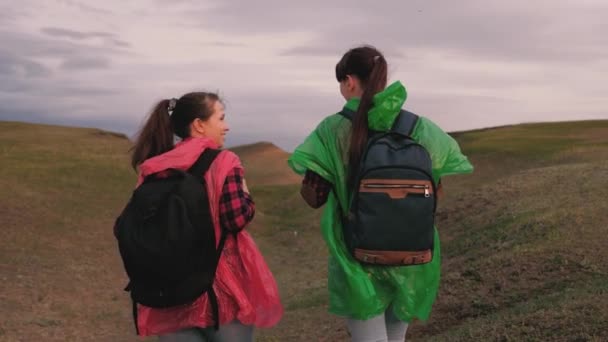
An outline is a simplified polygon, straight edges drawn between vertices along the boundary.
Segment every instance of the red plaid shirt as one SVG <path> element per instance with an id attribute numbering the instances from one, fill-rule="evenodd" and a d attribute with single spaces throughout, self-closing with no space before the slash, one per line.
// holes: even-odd
<path id="1" fill-rule="evenodd" d="M 228 173 L 222 189 L 222 193 L 220 201 L 220 221 L 223 227 L 229 231 L 233 232 L 237 232 L 241 230 L 253 219 L 255 212 L 255 204 L 250 195 L 244 191 L 243 186 L 244 171 L 240 168 L 235 168 Z"/>
<path id="2" fill-rule="evenodd" d="M 316 173 L 307 169 L 302 184 L 311 188 L 315 191 L 316 195 L 316 202 L 314 207 L 317 208 L 325 204 L 328 198 L 330 192 L 332 188 L 332 184 Z"/>

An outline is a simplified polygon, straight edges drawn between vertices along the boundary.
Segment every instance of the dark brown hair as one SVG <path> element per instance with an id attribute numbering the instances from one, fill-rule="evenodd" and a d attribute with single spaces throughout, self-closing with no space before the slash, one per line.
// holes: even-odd
<path id="1" fill-rule="evenodd" d="M 190 136 L 190 124 L 197 118 L 205 121 L 209 119 L 213 113 L 213 107 L 216 101 L 221 101 L 218 95 L 214 93 L 200 92 L 194 92 L 183 95 L 181 98 L 172 100 L 168 99 L 162 100 L 156 105 L 138 134 L 132 150 L 131 166 L 135 169 L 145 160 L 168 151 L 174 147 L 174 135 L 183 139 Z M 169 110 L 170 103 L 175 105 L 171 112 Z"/>
<path id="2" fill-rule="evenodd" d="M 355 174 L 361 160 L 364 149 L 367 143 L 368 135 L 368 113 L 373 105 L 373 97 L 387 86 L 387 63 L 382 53 L 372 46 L 361 46 L 347 51 L 336 66 L 336 78 L 339 83 L 346 80 L 348 76 L 356 76 L 360 81 L 364 91 L 361 97 L 358 109 L 353 119 L 350 145 L 349 152 L 349 184 L 353 184 Z"/>

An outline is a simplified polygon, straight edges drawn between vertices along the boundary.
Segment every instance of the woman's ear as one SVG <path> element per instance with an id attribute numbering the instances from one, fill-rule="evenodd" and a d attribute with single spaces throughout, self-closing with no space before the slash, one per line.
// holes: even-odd
<path id="1" fill-rule="evenodd" d="M 353 75 L 347 75 L 346 80 L 346 84 L 348 91 L 356 96 L 361 96 L 363 90 L 359 78 Z"/>
<path id="2" fill-rule="evenodd" d="M 354 84 L 355 80 L 353 76 L 349 75 L 347 75 L 346 78 L 346 89 L 350 92 L 352 93 L 354 90 L 355 85 Z"/>
<path id="3" fill-rule="evenodd" d="M 191 134 L 191 136 L 198 137 L 205 136 L 205 127 L 204 123 L 201 119 L 197 118 L 193 120 L 190 126 Z"/>

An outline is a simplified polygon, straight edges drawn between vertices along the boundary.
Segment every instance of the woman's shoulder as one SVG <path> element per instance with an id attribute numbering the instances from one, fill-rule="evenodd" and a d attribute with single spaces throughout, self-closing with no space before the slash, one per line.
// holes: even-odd
<path id="1" fill-rule="evenodd" d="M 219 150 L 219 154 L 220 154 L 224 157 L 240 159 L 238 155 L 233 151 L 227 148 L 225 148 Z"/>
<path id="2" fill-rule="evenodd" d="M 412 138 L 422 145 L 433 154 L 450 148 L 455 143 L 452 137 L 447 133 L 437 124 L 429 118 L 424 116 L 418 115 L 418 119 L 412 133 Z"/>
<path id="3" fill-rule="evenodd" d="M 413 133 L 414 136 L 423 139 L 427 138 L 430 136 L 434 136 L 441 135 L 439 136 L 448 135 L 440 126 L 431 119 L 427 117 L 422 115 L 416 114 L 418 117 Z"/>
<path id="4" fill-rule="evenodd" d="M 336 134 L 339 130 L 350 127 L 351 123 L 350 119 L 343 115 L 339 112 L 331 114 L 324 117 L 318 124 L 316 128 L 317 131 L 323 131 L 331 134 L 332 135 Z"/>
<path id="5" fill-rule="evenodd" d="M 225 165 L 229 166 L 230 168 L 231 169 L 238 168 L 242 167 L 241 159 L 237 153 L 227 148 L 223 148 L 225 149 L 221 149 L 219 153 L 217 158 L 221 159 Z"/>

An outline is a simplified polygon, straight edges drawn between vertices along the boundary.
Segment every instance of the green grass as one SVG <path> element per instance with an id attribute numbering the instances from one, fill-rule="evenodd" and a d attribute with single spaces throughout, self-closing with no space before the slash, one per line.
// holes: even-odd
<path id="1" fill-rule="evenodd" d="M 453 134 L 476 167 L 474 174 L 444 178 L 446 197 L 440 204 L 437 221 L 442 241 L 442 280 L 437 301 L 428 323 L 412 322 L 407 341 L 608 341 L 608 253 L 605 248 L 608 224 L 608 121 L 585 121 L 581 122 L 529 124 Z M 4 234 L 0 247 L 0 340 L 73 340 L 134 341 L 129 301 L 122 288 L 126 280 L 112 232 L 112 222 L 131 193 L 136 178 L 128 159 L 129 142 L 124 136 L 97 130 L 6 122 L 0 122 L 0 215 Z M 277 327 L 257 331 L 257 341 L 347 341 L 344 319 L 327 314 L 327 251 L 319 229 L 320 211 L 308 208 L 299 197 L 299 179 L 290 172 L 285 162 L 288 155 L 268 142 L 234 148 L 246 167 L 246 176 L 257 206 L 256 218 L 249 228 L 275 275 L 286 311 L 283 319 Z"/>
<path id="2" fill-rule="evenodd" d="M 604 341 L 606 336 L 606 322 L 608 315 L 605 309 L 607 303 L 605 299 L 606 291 L 605 278 L 598 277 L 587 282 L 574 283 L 569 286 L 560 286 L 545 294 L 528 298 L 511 306 L 499 310 L 494 306 L 484 315 L 480 315 L 464 319 L 464 323 L 451 330 L 433 336 L 429 341 L 468 341 L 486 340 L 509 341 Z"/>

